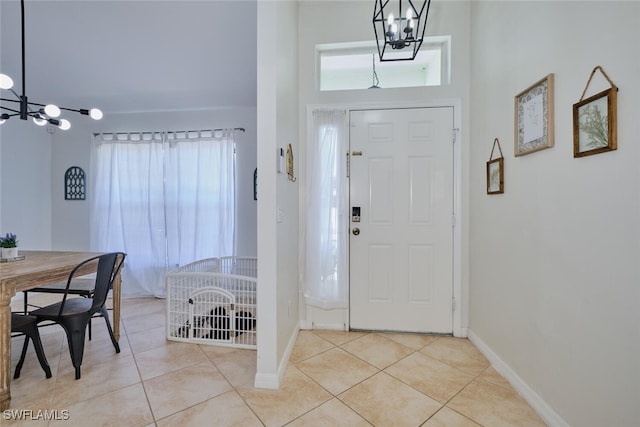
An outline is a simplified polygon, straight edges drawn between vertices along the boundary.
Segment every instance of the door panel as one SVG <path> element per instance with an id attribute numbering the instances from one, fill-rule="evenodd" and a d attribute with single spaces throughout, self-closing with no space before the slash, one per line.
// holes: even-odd
<path id="1" fill-rule="evenodd" d="M 350 161 L 350 202 L 352 207 L 360 207 L 360 222 L 351 222 L 351 229 L 359 228 L 359 234 L 350 234 L 350 327 L 356 329 L 451 333 L 453 326 L 452 305 L 453 285 L 453 145 L 452 141 L 453 109 L 449 107 L 433 108 L 351 111 L 350 146 L 352 155 Z"/>

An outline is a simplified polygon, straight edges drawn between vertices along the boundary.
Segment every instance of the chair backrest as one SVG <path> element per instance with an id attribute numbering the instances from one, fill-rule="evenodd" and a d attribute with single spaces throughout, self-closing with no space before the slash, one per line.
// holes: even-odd
<path id="1" fill-rule="evenodd" d="M 105 304 L 109 290 L 112 288 L 113 283 L 123 264 L 126 254 L 121 252 L 113 252 L 96 256 L 85 260 L 76 266 L 71 272 L 67 281 L 65 294 L 60 309 L 59 315 L 62 314 L 70 285 L 76 273 L 85 265 L 97 260 L 98 264 L 96 274 L 94 292 L 92 306 L 90 311 L 92 313 L 98 310 Z"/>
<path id="2" fill-rule="evenodd" d="M 114 252 L 103 255 L 99 258 L 99 262 L 96 277 L 96 282 L 93 299 L 92 312 L 100 309 L 105 303 L 110 289 L 112 289 L 113 283 L 123 264 L 126 254 L 119 252 Z"/>

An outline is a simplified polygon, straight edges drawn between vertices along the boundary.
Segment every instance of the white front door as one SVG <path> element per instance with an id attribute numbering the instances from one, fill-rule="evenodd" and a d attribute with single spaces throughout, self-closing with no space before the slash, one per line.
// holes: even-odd
<path id="1" fill-rule="evenodd" d="M 353 111 L 350 115 L 350 195 L 351 215 L 350 232 L 350 328 L 355 329 L 448 333 L 453 331 L 452 299 L 453 295 L 453 107 L 448 107 Z M 359 219 L 353 216 L 359 211 Z"/>

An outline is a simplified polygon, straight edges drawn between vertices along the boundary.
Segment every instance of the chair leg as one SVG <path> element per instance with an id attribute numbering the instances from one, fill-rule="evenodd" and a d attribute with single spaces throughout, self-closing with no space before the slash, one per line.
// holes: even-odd
<path id="1" fill-rule="evenodd" d="M 75 369 L 75 380 L 80 379 L 81 375 L 81 371 L 80 368 L 82 363 L 84 350 L 84 344 L 87 325 L 86 318 L 76 318 L 70 319 L 71 321 L 65 323 L 64 328 L 66 332 L 69 348 L 72 363 Z"/>
<path id="2" fill-rule="evenodd" d="M 114 335 L 109 319 L 108 313 L 105 307 L 103 306 L 100 311 L 100 312 L 105 320 L 108 330 L 112 343 L 115 347 L 116 353 L 120 353 L 120 349 L 119 344 Z"/>
<path id="3" fill-rule="evenodd" d="M 39 361 L 42 368 L 45 372 L 46 378 L 51 378 L 52 374 L 42 346 L 42 344 L 37 325 L 33 324 L 33 329 L 31 333 L 33 337 L 34 348 Z"/>
<path id="4" fill-rule="evenodd" d="M 20 358 L 15 370 L 13 379 L 18 379 L 20 375 L 22 367 L 24 363 L 30 338 L 33 340 L 34 348 L 40 364 L 45 373 L 46 378 L 51 378 L 52 374 L 42 346 L 41 340 L 37 326 L 35 324 L 28 327 L 28 330 L 25 330 L 25 338 Z"/>
<path id="5" fill-rule="evenodd" d="M 18 379 L 20 375 L 21 370 L 24 363 L 27 350 L 28 346 L 29 340 L 30 339 L 28 335 L 25 335 L 23 346 L 20 358 L 17 364 L 14 375 L 13 379 Z"/>

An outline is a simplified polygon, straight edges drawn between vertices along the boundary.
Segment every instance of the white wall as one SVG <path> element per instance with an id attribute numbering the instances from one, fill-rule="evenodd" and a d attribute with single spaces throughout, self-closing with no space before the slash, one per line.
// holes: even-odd
<path id="1" fill-rule="evenodd" d="M 339 105 L 346 106 L 415 103 L 454 99 L 462 101 L 462 130 L 459 140 L 462 145 L 462 214 L 460 218 L 463 231 L 462 242 L 462 280 L 463 299 L 461 309 L 463 314 L 462 326 L 466 327 L 468 281 L 466 267 L 468 263 L 467 249 L 468 209 L 468 157 L 469 135 L 465 130 L 469 124 L 469 3 L 460 1 L 432 2 L 428 18 L 426 36 L 450 35 L 452 55 L 451 84 L 440 87 L 406 88 L 392 89 L 336 91 L 319 92 L 316 76 L 316 44 L 374 41 L 372 19 L 374 6 L 373 2 L 357 0 L 345 1 L 301 1 L 299 9 L 299 104 L 300 130 L 299 137 L 303 144 L 300 149 L 301 169 L 300 177 L 301 201 L 305 200 L 304 189 L 305 185 L 304 162 L 306 154 L 306 111 L 309 105 Z M 308 327 L 328 326 L 339 327 L 347 322 L 346 310 L 335 310 L 327 311 L 304 305 L 305 300 L 301 299 L 301 318 Z M 301 218 L 305 215 L 305 205 L 301 202 Z M 384 81 L 379 84 L 384 88 Z"/>
<path id="2" fill-rule="evenodd" d="M 258 315 L 258 357 L 255 383 L 256 387 L 277 388 L 283 375 L 296 336 L 298 321 L 298 184 L 288 180 L 287 175 L 276 173 L 276 161 L 279 148 L 286 148 L 288 144 L 292 145 L 295 159 L 299 159 L 297 103 L 297 12 L 298 6 L 296 1 L 258 1 L 258 168 L 259 172 L 258 217 L 258 256 L 259 260 Z M 296 174 L 300 170 L 296 163 Z"/>
<path id="3" fill-rule="evenodd" d="M 90 250 L 89 237 L 89 208 L 92 195 L 88 187 L 87 201 L 64 200 L 63 176 L 69 166 L 81 166 L 90 177 L 90 151 L 93 132 L 161 131 L 170 130 L 190 130 L 235 127 L 245 128 L 246 132 L 240 133 L 237 144 L 238 210 L 237 238 L 239 255 L 257 256 L 257 204 L 253 199 L 253 173 L 256 166 L 256 108 L 229 108 L 205 110 L 143 113 L 108 114 L 100 121 L 94 121 L 82 116 L 74 117 L 70 131 L 57 131 L 53 136 L 53 147 L 50 192 L 52 196 L 52 204 L 51 215 L 54 226 L 52 232 L 53 250 Z"/>
<path id="4" fill-rule="evenodd" d="M 23 121 L 15 116 L 0 126 L 0 178 L 2 198 L 0 200 L 0 235 L 4 236 L 8 231 L 17 235 L 19 249 L 50 249 L 52 245 L 51 199 L 50 195 L 52 143 L 51 137 L 43 127 L 36 126 L 31 120 Z"/>
<path id="5" fill-rule="evenodd" d="M 637 44 L 640 39 L 640 2 L 536 2 L 472 1 L 471 54 L 472 77 L 471 140 L 470 328 L 472 337 L 486 346 L 557 414 L 555 423 L 579 426 L 632 426 L 640 421 L 640 309 L 640 242 L 640 158 L 638 108 L 640 61 Z M 601 65 L 618 87 L 618 150 L 574 160 L 572 148 L 572 105 L 578 101 L 594 66 Z M 514 96 L 549 73 L 555 73 L 555 147 L 519 158 L 513 156 Z M 499 137 L 505 157 L 505 194 L 486 196 L 485 168 L 494 138 Z M 587 95 L 596 93 L 608 86 L 598 73 Z"/>

